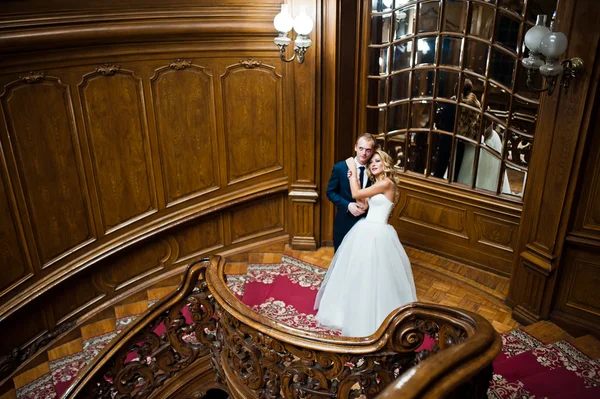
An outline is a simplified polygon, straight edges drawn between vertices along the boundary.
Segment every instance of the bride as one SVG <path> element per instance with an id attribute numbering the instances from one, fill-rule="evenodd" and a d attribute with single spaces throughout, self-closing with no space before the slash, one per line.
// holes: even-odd
<path id="1" fill-rule="evenodd" d="M 368 188 L 360 189 L 358 184 L 355 161 L 352 157 L 347 160 L 352 196 L 358 200 L 368 199 L 369 209 L 367 216 L 356 223 L 345 237 L 334 257 L 317 295 L 315 306 L 318 311 L 316 318 L 321 325 L 341 329 L 344 336 L 358 337 L 371 335 L 377 330 L 389 313 L 401 306 L 417 300 L 415 286 L 409 259 L 393 227 L 387 222 L 396 200 L 396 184 L 392 158 L 382 150 L 377 150 L 369 162 L 367 173 L 375 183 Z"/>

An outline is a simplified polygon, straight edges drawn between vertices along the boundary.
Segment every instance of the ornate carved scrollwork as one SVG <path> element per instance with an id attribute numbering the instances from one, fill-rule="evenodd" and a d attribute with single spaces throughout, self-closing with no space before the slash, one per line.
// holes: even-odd
<path id="1" fill-rule="evenodd" d="M 98 73 L 104 76 L 111 76 L 113 75 L 120 70 L 121 67 L 118 65 L 108 63 L 101 66 L 99 66 L 94 70 Z"/>
<path id="2" fill-rule="evenodd" d="M 213 298 L 202 275 L 194 289 L 184 300 L 180 301 L 146 326 L 124 345 L 118 351 L 110 365 L 106 366 L 101 374 L 93 384 L 88 384 L 87 397 L 100 398 L 147 398 L 168 379 L 191 364 L 200 357 L 208 355 L 214 342 L 217 325 Z"/>
<path id="3" fill-rule="evenodd" d="M 26 75 L 22 76 L 19 76 L 19 80 L 24 83 L 30 84 L 35 83 L 37 83 L 44 79 L 46 73 L 40 72 L 29 71 Z"/>
<path id="4" fill-rule="evenodd" d="M 480 316 L 463 314 L 434 305 L 415 304 L 392 317 L 382 335 L 362 348 L 354 341 L 332 338 L 317 343 L 310 337 L 298 337 L 289 331 L 279 330 L 271 325 L 269 329 L 261 328 L 268 322 L 263 318 L 250 317 L 231 304 L 239 300 L 227 291 L 229 298 L 220 296 L 226 288 L 223 274 L 216 275 L 216 263 L 213 258 L 205 281 L 206 266 L 191 268 L 180 291 L 142 319 L 136 320 L 123 335 L 121 342 L 111 344 L 105 358 L 98 362 L 98 366 L 77 379 L 81 382 L 67 397 L 82 397 L 130 399 L 161 395 L 157 391 L 165 382 L 198 360 L 205 366 L 210 354 L 211 371 L 207 376 L 215 385 L 236 393 L 233 397 L 282 398 L 373 398 L 377 396 L 395 397 L 402 389 L 393 382 L 415 366 L 419 369 L 408 378 L 417 380 L 421 391 L 407 392 L 407 397 L 416 398 L 427 389 L 432 392 L 448 383 L 443 377 L 455 366 L 464 368 L 464 361 L 475 362 L 477 374 L 467 371 L 457 374 L 460 385 L 451 387 L 450 397 L 484 397 L 491 376 L 489 366 L 500 349 L 500 339 L 489 324 Z M 482 331 L 484 338 L 467 342 L 460 353 L 443 351 Z M 423 369 L 419 364 L 433 355 L 445 359 L 436 370 L 435 362 Z M 201 396 L 206 392 L 207 386 L 198 386 L 193 393 Z M 221 259 L 218 273 L 223 273 L 224 263 Z M 193 367 L 180 374 L 184 379 L 187 374 Z M 485 351 L 483 361 L 478 355 Z M 456 363 L 447 362 L 455 357 Z M 418 370 L 428 370 L 426 375 Z"/>
<path id="5" fill-rule="evenodd" d="M 191 62 L 190 60 L 176 59 L 170 63 L 169 64 L 169 68 L 177 70 L 182 70 L 191 66 Z"/>
<path id="6" fill-rule="evenodd" d="M 373 398 L 395 379 L 407 370 L 441 349 L 460 343 L 467 336 L 465 332 L 449 325 L 440 326 L 434 321 L 417 319 L 409 320 L 395 327 L 392 332 L 393 337 L 385 347 L 378 351 L 358 356 L 313 350 L 278 341 L 242 323 L 226 312 L 221 312 L 219 331 L 217 335 L 221 350 L 221 358 L 235 375 L 240 383 L 258 393 L 259 398 L 272 399 L 280 397 L 291 398 L 357 398 L 363 395 L 368 398 Z M 423 355 L 414 351 L 423 343 L 425 333 L 430 335 L 435 342 L 433 350 L 425 350 Z M 437 339 L 444 339 L 443 344 Z"/>
<path id="7" fill-rule="evenodd" d="M 248 58 L 247 60 L 240 60 L 239 63 L 248 69 L 252 69 L 262 65 L 262 61 L 259 61 L 252 58 Z"/>

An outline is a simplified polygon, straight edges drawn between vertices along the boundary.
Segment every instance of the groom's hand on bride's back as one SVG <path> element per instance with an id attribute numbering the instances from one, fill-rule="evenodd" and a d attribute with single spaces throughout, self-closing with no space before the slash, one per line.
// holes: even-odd
<path id="1" fill-rule="evenodd" d="M 353 216 L 357 217 L 365 213 L 366 209 L 365 209 L 357 203 L 355 202 L 351 202 L 348 206 L 348 210 Z"/>

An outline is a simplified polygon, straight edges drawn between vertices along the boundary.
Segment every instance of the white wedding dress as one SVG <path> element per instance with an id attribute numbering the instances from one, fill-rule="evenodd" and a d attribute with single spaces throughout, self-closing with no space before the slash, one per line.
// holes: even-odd
<path id="1" fill-rule="evenodd" d="M 408 303 L 416 301 L 416 290 L 409 259 L 393 227 L 387 223 L 393 204 L 384 194 L 378 194 L 369 199 L 369 209 L 366 217 L 358 221 L 345 237 L 334 257 L 316 298 L 315 309 L 319 309 L 316 318 L 321 325 L 343 330 L 341 335 L 355 337 L 368 336 L 375 332 L 390 312 Z"/>

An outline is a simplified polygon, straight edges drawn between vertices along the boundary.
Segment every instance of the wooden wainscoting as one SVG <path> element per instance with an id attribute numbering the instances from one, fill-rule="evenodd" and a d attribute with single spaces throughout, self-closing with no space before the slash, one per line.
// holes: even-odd
<path id="1" fill-rule="evenodd" d="M 502 276 L 510 275 L 518 233 L 521 209 L 520 205 L 489 197 L 485 197 L 463 190 L 447 187 L 440 187 L 415 179 L 403 178 L 400 184 L 400 197 L 392 216 L 391 222 L 398 231 L 401 241 L 410 245 L 473 264 Z"/>
<path id="2" fill-rule="evenodd" d="M 319 89 L 317 82 L 320 21 L 316 19 L 314 43 L 302 64 L 282 62 L 274 42 L 273 17 L 279 12 L 281 0 L 272 0 L 249 4 L 233 0 L 219 2 L 183 0 L 174 4 L 157 0 L 120 2 L 115 0 L 85 4 L 72 0 L 50 2 L 30 0 L 0 4 L 0 243 L 0 328 L 4 331 L 0 357 L 13 348 L 26 346 L 103 303 L 200 255 L 277 237 L 292 237 L 292 242 L 307 249 L 316 247 L 318 232 L 318 159 L 316 151 Z M 308 5 L 314 19 L 319 12 L 321 0 L 304 0 L 294 3 Z"/>
<path id="3" fill-rule="evenodd" d="M 7 354 L 14 348 L 25 346 L 42 347 L 44 342 L 70 328 L 72 321 L 85 318 L 125 297 L 129 297 L 157 281 L 182 273 L 185 267 L 200 257 L 215 253 L 224 254 L 242 251 L 249 246 L 255 246 L 257 242 L 287 242 L 288 238 L 285 215 L 288 205 L 286 188 L 277 193 L 260 197 L 249 202 L 199 217 L 141 241 L 93 263 L 80 272 L 62 280 L 48 290 L 40 293 L 32 300 L 13 312 L 2 323 L 3 338 L 0 344 L 0 353 Z M 5 377 L 0 374 L 0 381 Z"/>
<path id="4" fill-rule="evenodd" d="M 585 146 L 585 152 L 587 156 L 581 168 L 582 174 L 576 196 L 580 200 L 575 202 L 572 212 L 572 224 L 566 236 L 564 258 L 561 262 L 561 274 L 559 278 L 556 300 L 550 318 L 573 334 L 581 335 L 590 334 L 600 337 L 600 261 L 600 113 L 599 109 L 600 101 L 600 92 L 596 92 L 596 96 L 593 108 L 593 113 L 590 119 Z"/>

